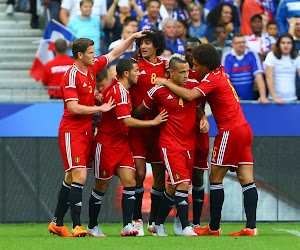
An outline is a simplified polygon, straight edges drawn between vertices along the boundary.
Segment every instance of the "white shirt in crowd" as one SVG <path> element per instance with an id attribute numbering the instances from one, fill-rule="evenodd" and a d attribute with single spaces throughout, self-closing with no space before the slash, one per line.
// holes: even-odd
<path id="1" fill-rule="evenodd" d="M 277 96 L 285 101 L 293 101 L 297 100 L 296 91 L 296 75 L 297 71 L 300 67 L 300 57 L 293 59 L 289 56 L 284 56 L 282 55 L 281 59 L 277 59 L 272 51 L 268 53 L 268 54 L 264 62 L 267 66 L 273 67 L 273 75 L 275 91 Z M 269 93 L 268 99 L 273 99 Z"/>

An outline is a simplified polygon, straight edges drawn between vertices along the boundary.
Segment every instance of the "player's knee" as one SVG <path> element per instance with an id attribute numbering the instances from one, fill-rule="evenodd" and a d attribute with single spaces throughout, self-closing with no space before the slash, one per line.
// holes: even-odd
<path id="1" fill-rule="evenodd" d="M 176 190 L 183 190 L 188 191 L 189 187 L 189 182 L 184 182 L 182 183 L 178 183 L 180 184 L 176 185 Z"/>
<path id="2" fill-rule="evenodd" d="M 243 174 L 237 174 L 237 177 L 239 181 L 242 186 L 252 182 L 254 182 L 254 180 L 252 176 L 248 176 Z"/>
<path id="3" fill-rule="evenodd" d="M 96 191 L 102 192 L 104 193 L 108 187 L 110 182 L 110 178 L 109 180 L 101 180 L 95 179 L 95 183 L 94 188 Z"/>
<path id="4" fill-rule="evenodd" d="M 138 184 L 137 183 L 135 179 L 127 179 L 129 180 L 125 180 L 123 184 L 124 187 L 134 187 Z"/>
<path id="5" fill-rule="evenodd" d="M 209 178 L 211 184 L 212 183 L 222 183 L 223 181 L 224 176 L 223 178 L 223 176 L 215 175 L 211 174 Z"/>

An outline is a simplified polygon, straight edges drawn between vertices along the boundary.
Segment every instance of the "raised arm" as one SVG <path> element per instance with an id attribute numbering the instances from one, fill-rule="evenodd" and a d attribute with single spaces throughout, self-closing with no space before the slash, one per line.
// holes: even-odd
<path id="1" fill-rule="evenodd" d="M 156 80 L 155 84 L 157 85 L 161 85 L 165 86 L 178 96 L 188 101 L 191 101 L 203 96 L 202 93 L 195 89 L 187 89 L 174 84 L 168 80 L 164 78 L 157 77 Z"/>
<path id="2" fill-rule="evenodd" d="M 133 34 L 128 38 L 116 47 L 110 52 L 107 54 L 108 60 L 109 58 L 109 63 L 113 62 L 115 60 L 121 56 L 134 41 L 138 38 L 145 36 L 145 31 L 141 31 Z"/>
<path id="3" fill-rule="evenodd" d="M 113 2 L 108 10 L 106 15 L 105 18 L 105 23 L 107 28 L 111 28 L 115 25 L 116 19 L 114 16 L 115 10 L 118 3 L 118 0 L 113 0 Z"/>

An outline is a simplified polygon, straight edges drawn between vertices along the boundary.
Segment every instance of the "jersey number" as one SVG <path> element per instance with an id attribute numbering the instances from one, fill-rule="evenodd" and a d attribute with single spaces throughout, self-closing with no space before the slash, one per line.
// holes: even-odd
<path id="1" fill-rule="evenodd" d="M 180 96 L 179 101 L 179 105 L 183 107 L 184 107 L 184 103 L 182 98 Z"/>
<path id="2" fill-rule="evenodd" d="M 216 153 L 217 147 L 214 147 L 214 149 L 212 155 L 214 158 L 216 155 Z"/>
<path id="3" fill-rule="evenodd" d="M 239 98 L 236 92 L 234 87 L 232 85 L 229 79 L 227 79 L 228 83 L 232 90 L 235 98 L 236 98 L 237 102 L 239 102 Z"/>
<path id="4" fill-rule="evenodd" d="M 155 84 L 156 80 L 156 73 L 152 73 L 151 76 L 151 83 L 154 84 Z"/>

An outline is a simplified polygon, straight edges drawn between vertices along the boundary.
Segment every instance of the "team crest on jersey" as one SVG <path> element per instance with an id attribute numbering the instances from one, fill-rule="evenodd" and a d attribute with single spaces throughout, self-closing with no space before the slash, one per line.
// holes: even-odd
<path id="1" fill-rule="evenodd" d="M 175 173 L 174 178 L 178 180 L 180 179 L 180 174 L 179 173 Z"/>
<path id="2" fill-rule="evenodd" d="M 102 176 L 106 176 L 107 175 L 107 171 L 106 170 L 102 170 L 101 172 Z"/>
<path id="3" fill-rule="evenodd" d="M 94 76 L 93 73 L 90 73 L 90 76 L 92 80 L 94 80 Z"/>
<path id="4" fill-rule="evenodd" d="M 81 158 L 79 157 L 75 157 L 74 160 L 77 164 L 80 162 Z"/>

